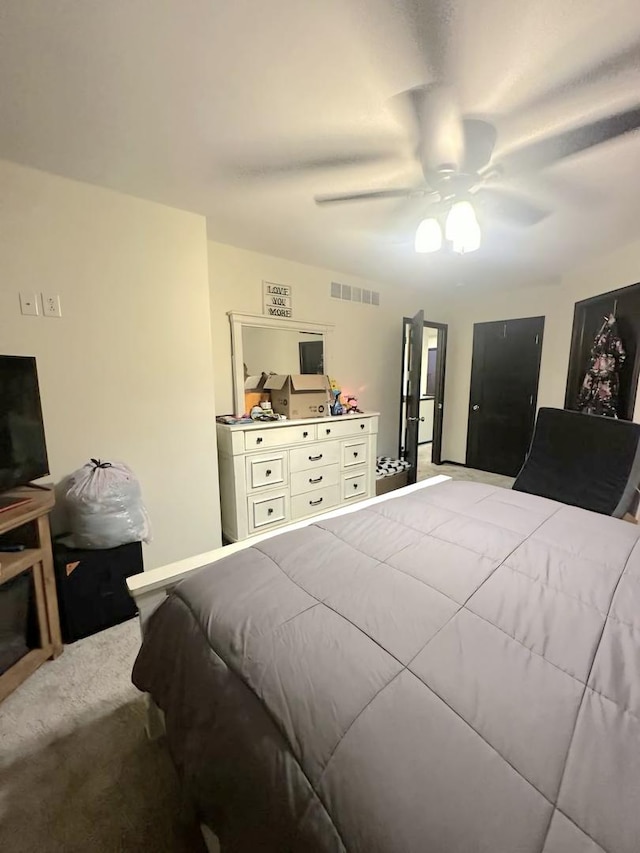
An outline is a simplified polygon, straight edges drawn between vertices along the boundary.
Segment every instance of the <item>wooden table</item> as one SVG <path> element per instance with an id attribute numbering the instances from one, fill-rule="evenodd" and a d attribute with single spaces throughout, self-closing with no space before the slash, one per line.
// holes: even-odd
<path id="1" fill-rule="evenodd" d="M 25 572 L 32 571 L 35 595 L 35 604 L 41 644 L 27 653 L 0 676 L 0 702 L 15 689 L 45 661 L 59 656 L 63 650 L 61 637 L 49 522 L 49 515 L 55 503 L 54 489 L 42 489 L 34 487 L 23 487 L 2 495 L 2 497 L 28 498 L 27 502 L 0 512 L 0 544 L 21 544 L 26 546 L 24 550 L 14 553 L 0 552 L 0 586 L 10 580 Z"/>

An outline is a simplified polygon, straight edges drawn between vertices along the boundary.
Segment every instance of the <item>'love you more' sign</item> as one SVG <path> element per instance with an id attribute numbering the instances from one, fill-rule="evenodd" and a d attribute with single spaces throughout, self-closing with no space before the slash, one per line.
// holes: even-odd
<path id="1" fill-rule="evenodd" d="M 292 288 L 289 286 L 263 281 L 263 313 L 268 316 L 292 319 Z"/>

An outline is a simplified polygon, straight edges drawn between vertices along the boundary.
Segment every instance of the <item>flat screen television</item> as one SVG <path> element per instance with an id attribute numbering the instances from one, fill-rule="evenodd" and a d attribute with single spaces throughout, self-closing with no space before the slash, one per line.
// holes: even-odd
<path id="1" fill-rule="evenodd" d="M 32 480 L 48 475 L 49 471 L 35 357 L 28 357 L 0 355 L 0 491 L 27 484 Z"/>

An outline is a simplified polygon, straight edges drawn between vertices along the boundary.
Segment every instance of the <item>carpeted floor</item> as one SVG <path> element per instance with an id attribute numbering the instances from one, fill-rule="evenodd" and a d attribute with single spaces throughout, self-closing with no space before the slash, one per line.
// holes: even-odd
<path id="1" fill-rule="evenodd" d="M 149 742 L 144 731 L 144 703 L 129 678 L 139 643 L 138 624 L 133 620 L 68 646 L 58 661 L 48 662 L 0 705 L 0 852 L 7 853 L 120 853 L 147 851 L 155 853 L 204 853 L 204 846 L 194 815 L 181 794 L 177 777 L 163 742 Z"/>
<path id="2" fill-rule="evenodd" d="M 418 468 L 417 479 L 420 481 L 436 475 L 445 475 L 457 480 L 463 480 L 486 483 L 510 489 L 513 484 L 514 478 L 457 465 L 436 465 L 431 462 L 431 444 L 419 446 L 418 455 Z"/>

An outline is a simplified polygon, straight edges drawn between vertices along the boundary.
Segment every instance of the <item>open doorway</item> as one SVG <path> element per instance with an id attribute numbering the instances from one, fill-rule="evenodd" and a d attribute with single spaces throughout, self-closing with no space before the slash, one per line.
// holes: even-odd
<path id="1" fill-rule="evenodd" d="M 444 387 L 446 352 L 447 325 L 423 319 L 421 311 L 415 318 L 405 318 L 403 324 L 402 394 L 400 411 L 399 448 L 400 457 L 410 462 L 415 471 L 416 479 L 420 479 L 420 468 L 432 463 L 441 465 L 442 428 L 444 405 Z"/>

